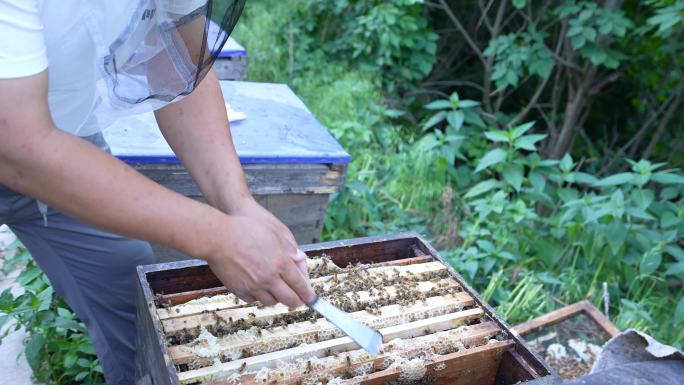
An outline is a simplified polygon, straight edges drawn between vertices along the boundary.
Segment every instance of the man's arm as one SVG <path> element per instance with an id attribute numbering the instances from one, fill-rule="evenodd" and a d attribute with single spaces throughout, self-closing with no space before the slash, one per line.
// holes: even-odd
<path id="1" fill-rule="evenodd" d="M 238 210 L 245 204 L 250 204 L 253 199 L 248 189 L 242 169 L 231 138 L 225 104 L 217 77 L 212 68 L 193 92 L 182 100 L 168 105 L 155 112 L 156 119 L 165 138 L 198 185 L 210 205 L 228 213 Z"/>
<path id="2" fill-rule="evenodd" d="M 195 257 L 206 259 L 212 269 L 227 287 L 245 300 L 259 299 L 267 306 L 277 301 L 293 306 L 312 299 L 313 292 L 292 261 L 298 251 L 285 239 L 257 221 L 244 217 L 227 215 L 211 207 L 191 200 L 157 185 L 121 162 L 81 139 L 57 129 L 51 119 L 47 102 L 47 70 L 36 75 L 12 79 L 0 79 L 0 183 L 22 193 L 39 199 L 68 214 L 99 227 L 118 233 L 167 245 Z"/>
<path id="3" fill-rule="evenodd" d="M 228 214 L 247 216 L 269 224 L 276 232 L 290 241 L 294 247 L 298 247 L 294 237 L 288 228 L 255 201 L 249 192 L 243 172 L 231 138 L 225 104 L 218 79 L 212 68 L 192 94 L 180 101 L 166 106 L 155 113 L 158 124 L 165 138 L 198 185 L 209 204 Z M 299 253 L 296 260 L 301 270 L 306 273 L 304 253 Z"/>

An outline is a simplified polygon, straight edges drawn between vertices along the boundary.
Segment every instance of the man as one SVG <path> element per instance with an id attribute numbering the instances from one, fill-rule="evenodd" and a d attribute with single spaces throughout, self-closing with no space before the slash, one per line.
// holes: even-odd
<path id="1" fill-rule="evenodd" d="M 135 266 L 154 262 L 148 241 L 167 245 L 191 256 L 204 259 L 226 287 L 245 301 L 294 306 L 313 300 L 314 294 L 302 269 L 303 257 L 290 231 L 251 197 L 229 134 L 226 110 L 216 76 L 211 68 L 212 51 L 226 41 L 206 42 L 205 24 L 209 14 L 229 33 L 238 17 L 245 0 L 224 1 L 223 8 L 206 1 L 154 0 L 81 1 L 0 0 L 0 223 L 6 223 L 24 243 L 58 292 L 88 326 L 108 384 L 133 384 L 135 316 Z M 153 109 L 162 133 L 199 186 L 209 205 L 201 204 L 157 185 L 110 155 L 100 131 L 115 118 L 138 110 L 145 105 Z"/>

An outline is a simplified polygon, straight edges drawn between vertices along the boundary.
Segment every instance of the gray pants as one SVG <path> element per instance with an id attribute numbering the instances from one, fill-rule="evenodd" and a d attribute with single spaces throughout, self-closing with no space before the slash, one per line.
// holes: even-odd
<path id="1" fill-rule="evenodd" d="M 49 207 L 45 219 L 39 209 L 36 200 L 18 193 L 0 185 L 0 224 L 6 223 L 28 249 L 36 262 L 46 274 L 55 290 L 70 306 L 86 325 L 103 368 L 108 385 L 129 385 L 134 383 L 134 373 L 136 284 L 135 266 L 154 263 L 152 249 L 148 243 L 127 238 L 94 228 Z"/>

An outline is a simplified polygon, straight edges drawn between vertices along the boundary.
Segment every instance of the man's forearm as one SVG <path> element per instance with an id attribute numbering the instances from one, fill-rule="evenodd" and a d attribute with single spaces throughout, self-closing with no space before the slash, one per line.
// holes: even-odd
<path id="1" fill-rule="evenodd" d="M 252 200 L 240 163 L 234 148 L 228 125 L 228 119 L 218 79 L 212 68 L 194 92 L 182 100 L 164 107 L 156 112 L 156 118 L 162 132 L 166 139 L 198 185 L 204 196 L 211 205 L 229 213 L 234 211 L 238 205 Z"/>
<path id="2" fill-rule="evenodd" d="M 213 219 L 223 215 L 212 208 L 165 189 L 141 175 L 134 170 L 84 140 L 52 128 L 46 135 L 27 138 L 13 143 L 14 150 L 5 151 L 0 158 L 0 182 L 15 190 L 36 198 L 66 213 L 84 221 L 113 232 L 167 245 L 197 257 L 203 257 L 212 245 L 205 245 L 200 232 L 212 226 Z"/>

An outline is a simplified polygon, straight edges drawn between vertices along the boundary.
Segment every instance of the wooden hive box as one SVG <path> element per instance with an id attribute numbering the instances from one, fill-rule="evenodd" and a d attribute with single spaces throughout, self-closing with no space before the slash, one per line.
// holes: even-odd
<path id="1" fill-rule="evenodd" d="M 274 385 L 297 384 L 373 384 L 414 383 L 418 384 L 501 385 L 516 384 L 530 380 L 551 378 L 548 366 L 524 345 L 523 341 L 431 246 L 414 232 L 395 235 L 363 238 L 301 246 L 310 258 L 308 263 L 313 286 L 319 294 L 344 308 L 355 317 L 379 330 L 383 337 L 383 352 L 373 359 L 340 331 L 306 307 L 289 309 L 281 305 L 265 308 L 246 304 L 229 294 L 203 261 L 185 261 L 139 267 L 138 330 L 136 365 L 141 384 L 167 385 L 190 384 L 263 384 Z"/>
<path id="2" fill-rule="evenodd" d="M 219 53 L 214 63 L 213 67 L 217 75 L 220 80 L 245 80 L 247 77 L 248 61 L 248 57 L 246 49 L 230 36 Z M 214 42 L 219 30 L 219 26 L 212 21 L 209 26 L 208 33 L 208 37 L 207 42 Z"/>
<path id="3" fill-rule="evenodd" d="M 340 190 L 344 184 L 349 155 L 286 84 L 220 81 L 224 97 L 233 110 L 243 112 L 247 119 L 231 123 L 230 128 L 234 144 L 245 174 L 250 191 L 257 201 L 289 227 L 300 244 L 318 242 L 328 202 L 329 195 Z M 201 192 L 161 134 L 152 112 L 121 119 L 104 131 L 105 138 L 111 148 L 112 154 L 133 167 L 147 177 L 174 191 L 194 199 L 203 200 Z M 159 245 L 153 245 L 158 262 L 176 261 L 188 258 L 173 250 Z"/>

